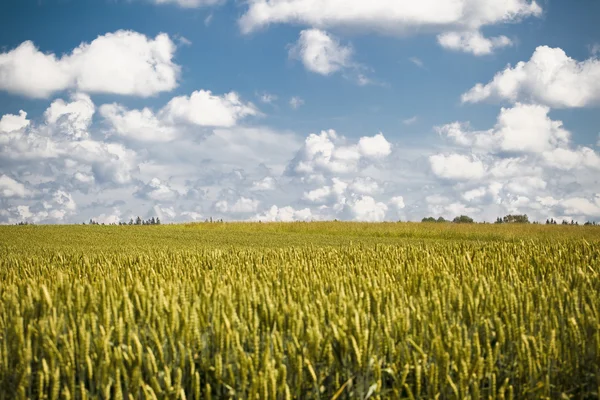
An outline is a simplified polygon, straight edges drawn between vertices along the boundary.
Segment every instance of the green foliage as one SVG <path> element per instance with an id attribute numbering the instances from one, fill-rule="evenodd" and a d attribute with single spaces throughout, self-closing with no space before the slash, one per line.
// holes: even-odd
<path id="1" fill-rule="evenodd" d="M 226 398 L 259 399 L 450 398 L 597 398 L 600 375 L 600 229 L 593 227 L 527 225 L 391 224 L 326 223 L 276 224 L 199 224 L 151 227 L 45 226 L 0 227 L 0 399 L 27 398 L 96 398 L 167 399 Z"/>
<path id="2" fill-rule="evenodd" d="M 425 217 L 427 218 L 423 218 L 421 222 L 426 223 L 443 223 L 448 222 L 442 217 L 438 217 L 440 218 L 436 219 L 433 217 Z"/>
<path id="3" fill-rule="evenodd" d="M 474 220 L 470 217 L 463 215 L 457 217 L 452 221 L 455 223 L 463 223 L 470 224 L 474 223 Z"/>
<path id="4" fill-rule="evenodd" d="M 503 223 L 528 223 L 530 222 L 527 215 L 514 215 L 510 214 L 512 215 L 507 215 L 503 217 L 502 222 Z"/>

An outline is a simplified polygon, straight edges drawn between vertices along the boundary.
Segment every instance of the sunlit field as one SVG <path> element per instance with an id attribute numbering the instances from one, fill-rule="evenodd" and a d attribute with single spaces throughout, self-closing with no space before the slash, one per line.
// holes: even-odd
<path id="1" fill-rule="evenodd" d="M 239 398 L 246 399 L 398 399 L 402 398 L 479 399 L 598 398 L 600 383 L 600 227 L 587 226 L 419 224 L 403 223 L 374 224 L 326 222 L 282 224 L 220 223 L 149 226 L 9 226 L 0 228 L 0 398 L 65 399 L 180 399 Z"/>

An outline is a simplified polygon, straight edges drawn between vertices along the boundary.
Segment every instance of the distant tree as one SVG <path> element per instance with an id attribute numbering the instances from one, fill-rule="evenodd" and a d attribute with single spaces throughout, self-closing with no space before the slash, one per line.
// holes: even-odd
<path id="1" fill-rule="evenodd" d="M 160 219 L 157 217 L 156 220 L 156 225 L 160 225 L 161 223 Z"/>
<path id="2" fill-rule="evenodd" d="M 142 225 L 142 221 L 140 217 L 138 216 L 135 222 L 135 225 Z"/>
<path id="3" fill-rule="evenodd" d="M 503 219 L 499 217 L 498 217 L 495 222 L 495 224 L 501 224 L 503 223 Z"/>
<path id="4" fill-rule="evenodd" d="M 440 216 L 436 221 L 438 223 L 445 223 L 447 222 L 444 218 Z"/>
<path id="5" fill-rule="evenodd" d="M 506 223 L 529 223 L 529 220 L 527 215 L 507 215 L 503 217 L 503 222 Z"/>
<path id="6" fill-rule="evenodd" d="M 151 224 L 154 225 L 156 224 L 156 221 L 154 217 L 152 217 L 151 220 Z"/>
<path id="7" fill-rule="evenodd" d="M 423 218 L 421 222 L 426 223 L 435 223 L 436 221 L 437 220 L 433 217 L 425 217 L 427 218 Z"/>
<path id="8" fill-rule="evenodd" d="M 464 215 L 460 215 L 462 216 L 455 217 L 453 221 L 455 223 L 474 223 L 474 220 L 470 217 Z"/>

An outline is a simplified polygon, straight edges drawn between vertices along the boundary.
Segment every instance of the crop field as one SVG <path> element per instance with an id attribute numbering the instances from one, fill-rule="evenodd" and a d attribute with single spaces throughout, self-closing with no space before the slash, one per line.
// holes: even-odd
<path id="1" fill-rule="evenodd" d="M 403 223 L 369 224 L 331 222 L 280 224 L 221 223 L 151 226 L 15 226 L 0 227 L 0 399 L 224 399 L 398 399 L 402 398 L 477 399 L 598 399 L 600 387 L 600 228 L 585 226 L 418 224 Z"/>

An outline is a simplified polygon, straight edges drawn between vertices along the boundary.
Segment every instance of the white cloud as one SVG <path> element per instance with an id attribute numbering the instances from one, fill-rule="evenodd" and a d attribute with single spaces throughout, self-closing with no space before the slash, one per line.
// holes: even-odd
<path id="1" fill-rule="evenodd" d="M 417 66 L 421 68 L 425 67 L 424 66 L 424 64 L 422 60 L 416 57 L 410 57 L 409 60 L 410 61 Z"/>
<path id="2" fill-rule="evenodd" d="M 600 196 L 596 195 L 593 202 L 588 199 L 579 197 L 570 198 L 560 201 L 559 204 L 564 210 L 567 215 L 578 216 L 583 216 L 600 217 Z"/>
<path id="3" fill-rule="evenodd" d="M 260 203 L 258 200 L 242 197 L 241 197 L 231 205 L 227 200 L 222 200 L 215 203 L 215 210 L 220 213 L 226 214 L 227 213 L 239 214 L 256 212 Z"/>
<path id="4" fill-rule="evenodd" d="M 353 64 L 352 59 L 353 51 L 350 46 L 344 46 L 335 38 L 326 32 L 316 29 L 310 29 L 301 31 L 298 41 L 289 49 L 289 57 L 300 59 L 307 70 L 323 75 L 329 75 L 333 73 L 352 66 Z"/>
<path id="5" fill-rule="evenodd" d="M 588 107 L 600 104 L 600 60 L 591 58 L 582 62 L 569 58 L 562 49 L 540 46 L 535 51 L 528 62 L 519 62 L 514 68 L 510 66 L 495 75 L 492 81 L 484 85 L 479 83 L 462 96 L 462 101 L 474 103 L 489 99 L 499 99 L 514 102 L 521 101 L 532 102 L 558 108 Z"/>
<path id="6" fill-rule="evenodd" d="M 22 221 L 26 221 L 36 223 L 45 223 L 49 222 L 58 223 L 63 223 L 68 222 L 70 217 L 76 216 L 77 206 L 70 193 L 60 189 L 55 190 L 45 190 L 41 193 L 41 197 L 28 205 L 24 204 L 12 205 L 6 208 L 0 209 L 0 217 L 4 223 L 14 223 Z"/>
<path id="7" fill-rule="evenodd" d="M 156 4 L 173 4 L 183 8 L 198 8 L 203 7 L 214 6 L 224 4 L 226 0 L 151 0 Z"/>
<path id="8" fill-rule="evenodd" d="M 54 54 L 45 54 L 38 50 L 31 41 L 24 42 L 18 47 L 6 53 L 0 53 L 0 90 L 35 98 L 46 98 L 57 92 L 69 89 L 91 93 L 107 93 L 147 97 L 165 91 L 170 91 L 176 87 L 180 69 L 172 60 L 176 47 L 167 34 L 159 34 L 153 40 L 137 32 L 121 30 L 100 36 L 90 43 L 83 43 L 68 54 L 58 57 Z"/>
<path id="9" fill-rule="evenodd" d="M 380 133 L 372 137 L 361 137 L 358 144 L 358 148 L 361 155 L 372 158 L 382 158 L 388 156 L 391 152 L 391 144 L 387 141 L 382 133 Z"/>
<path id="10" fill-rule="evenodd" d="M 513 45 L 512 42 L 507 36 L 501 36 L 490 38 L 484 37 L 480 32 L 476 31 L 474 32 L 446 32 L 438 35 L 437 39 L 439 44 L 443 47 L 451 50 L 471 53 L 477 56 L 492 54 L 494 50 Z"/>
<path id="11" fill-rule="evenodd" d="M 502 151 L 539 153 L 567 145 L 571 134 L 564 129 L 562 121 L 551 120 L 548 116 L 549 108 L 544 106 L 536 105 L 529 105 L 517 103 L 513 108 L 502 108 L 494 128 L 489 130 L 472 132 L 468 131 L 468 125 L 456 122 L 436 128 L 439 133 L 448 137 L 460 145 L 472 147 L 490 152 Z"/>
<path id="12" fill-rule="evenodd" d="M 30 122 L 27 118 L 27 113 L 22 110 L 20 110 L 18 115 L 9 114 L 3 115 L 0 121 L 0 132 L 8 133 L 20 130 L 25 128 L 29 126 Z"/>
<path id="13" fill-rule="evenodd" d="M 177 214 L 175 210 L 172 206 L 168 207 L 157 204 L 157 205 L 153 206 L 149 213 L 148 213 L 147 217 L 156 216 L 162 221 L 166 221 L 173 220 Z"/>
<path id="14" fill-rule="evenodd" d="M 177 132 L 174 127 L 165 124 L 155 116 L 151 109 L 145 108 L 141 110 L 129 110 L 118 104 L 114 103 L 102 105 L 99 109 L 99 113 L 111 127 L 113 132 L 121 136 L 143 141 L 167 142 L 172 140 L 177 137 Z"/>
<path id="15" fill-rule="evenodd" d="M 310 209 L 306 208 L 299 210 L 297 210 L 290 206 L 282 207 L 281 208 L 274 205 L 264 214 L 259 214 L 251 219 L 255 221 L 272 222 L 282 222 L 305 221 L 311 220 L 313 216 Z"/>
<path id="16" fill-rule="evenodd" d="M 71 168 L 75 168 L 71 175 L 78 172 L 93 176 L 93 182 L 100 184 L 108 183 L 117 184 L 124 184 L 129 182 L 131 178 L 131 173 L 137 166 L 135 152 L 118 143 L 107 143 L 90 139 L 88 131 L 94 113 L 95 107 L 87 95 L 79 95 L 75 94 L 69 104 L 60 99 L 54 101 L 44 114 L 45 120 L 43 124 L 34 125 L 28 124 L 22 129 L 0 135 L 0 156 L 8 162 L 19 164 L 27 163 L 27 169 L 29 173 L 44 172 L 53 170 L 65 170 Z"/>
<path id="17" fill-rule="evenodd" d="M 293 109 L 297 109 L 303 105 L 305 103 L 303 99 L 299 97 L 292 97 L 289 102 L 291 108 Z"/>
<path id="18" fill-rule="evenodd" d="M 167 142 L 176 138 L 182 133 L 182 126 L 191 125 L 210 127 L 233 127 L 242 119 L 247 116 L 260 114 L 252 103 L 243 103 L 236 92 L 231 92 L 222 96 L 214 95 L 209 91 L 200 90 L 194 92 L 189 96 L 183 96 L 175 97 L 156 114 L 148 108 L 140 110 L 129 110 L 120 104 L 114 103 L 101 106 L 99 111 L 111 128 L 110 132 L 125 137 L 142 141 Z"/>
<path id="19" fill-rule="evenodd" d="M 116 208 L 110 213 L 103 213 L 95 217 L 91 218 L 92 219 L 96 222 L 100 224 L 106 224 L 108 225 L 113 224 L 117 224 L 122 221 L 121 220 L 121 214 L 120 209 Z"/>
<path id="20" fill-rule="evenodd" d="M 331 28 L 336 27 L 394 35 L 403 35 L 409 33 L 426 31 L 441 32 L 452 30 L 476 30 L 483 26 L 516 21 L 531 16 L 541 16 L 542 10 L 536 2 L 525 0 L 424 0 L 416 2 L 408 0 L 374 0 L 370 1 L 358 0 L 323 0 L 319 1 L 309 0 L 249 0 L 247 12 L 241 17 L 239 24 L 245 34 L 262 27 L 277 23 L 287 23 L 307 25 L 319 28 Z"/>
<path id="21" fill-rule="evenodd" d="M 348 200 L 347 206 L 354 220 L 369 222 L 379 222 L 384 220 L 388 209 L 387 205 L 381 202 L 377 202 L 372 196 L 361 196 L 360 198 L 356 198 Z"/>
<path id="22" fill-rule="evenodd" d="M 18 182 L 6 175 L 0 175 L 0 195 L 5 198 L 12 197 L 24 197 L 28 195 L 28 191 L 22 183 Z"/>
<path id="23" fill-rule="evenodd" d="M 378 185 L 377 181 L 370 177 L 356 177 L 348 186 L 349 190 L 355 193 L 368 195 L 372 195 L 380 190 L 379 183 Z"/>
<path id="24" fill-rule="evenodd" d="M 141 198 L 153 200 L 159 202 L 164 202 L 176 200 L 179 194 L 171 188 L 167 183 L 161 182 L 161 180 L 157 178 L 154 178 L 146 184 L 139 188 L 134 194 L 136 196 Z"/>
<path id="25" fill-rule="evenodd" d="M 77 139 L 84 139 L 89 137 L 88 130 L 92 122 L 92 119 L 95 112 L 95 106 L 89 96 L 85 94 L 78 93 L 71 96 L 71 102 L 68 103 L 61 99 L 56 99 L 45 112 L 46 123 L 57 126 L 57 131 L 61 134 L 71 136 Z"/>
<path id="26" fill-rule="evenodd" d="M 334 130 L 322 131 L 319 135 L 312 133 L 306 139 L 304 145 L 290 164 L 288 169 L 292 174 L 307 175 L 315 173 L 323 173 L 344 174 L 356 171 L 360 161 L 373 162 L 384 158 L 391 153 L 391 145 L 381 133 L 371 137 L 361 137 L 356 145 L 345 145 L 345 138 L 338 136 Z"/>
<path id="27" fill-rule="evenodd" d="M 327 198 L 331 196 L 333 192 L 331 187 L 325 186 L 320 188 L 309 191 L 304 193 L 303 197 L 304 199 L 313 203 L 320 203 L 324 202 Z"/>
<path id="28" fill-rule="evenodd" d="M 450 154 L 448 155 L 440 154 L 429 156 L 430 165 L 434 174 L 441 178 L 451 180 L 473 180 L 482 178 L 486 172 L 486 168 L 482 161 L 473 156 L 469 156 L 457 154 Z"/>
<path id="29" fill-rule="evenodd" d="M 160 118 L 171 123 L 187 123 L 202 126 L 225 127 L 231 127 L 236 125 L 237 121 L 247 116 L 253 116 L 259 113 L 255 106 L 251 103 L 246 103 L 242 102 L 238 94 L 233 91 L 222 96 L 213 95 L 210 91 L 200 90 L 194 92 L 189 96 L 181 96 L 173 98 L 159 113 Z"/>
<path id="30" fill-rule="evenodd" d="M 402 196 L 395 196 L 390 199 L 389 204 L 397 210 L 401 210 L 405 208 L 405 204 L 404 199 Z"/>
<path id="31" fill-rule="evenodd" d="M 593 149 L 586 147 L 580 147 L 574 150 L 562 148 L 557 148 L 543 153 L 543 158 L 549 166 L 559 169 L 566 170 L 570 170 L 578 168 L 589 168 L 597 170 L 600 170 L 600 157 Z"/>
<path id="32" fill-rule="evenodd" d="M 268 191 L 275 190 L 276 186 L 276 181 L 274 178 L 270 177 L 266 177 L 261 180 L 253 182 L 252 186 L 252 190 L 261 191 Z"/>
<path id="33" fill-rule="evenodd" d="M 462 197 L 467 201 L 471 202 L 478 199 L 482 197 L 487 193 L 487 189 L 484 187 L 478 187 L 480 188 L 473 189 L 468 191 L 464 193 Z"/>

